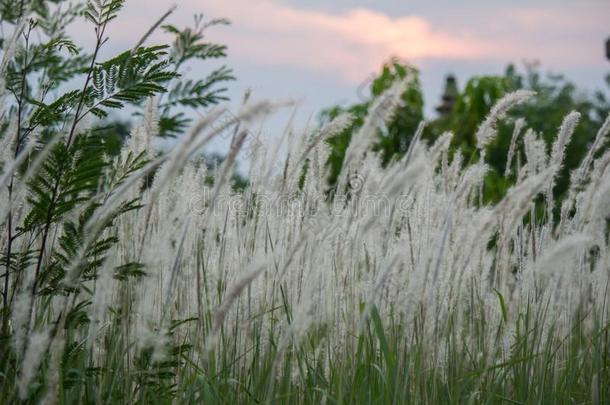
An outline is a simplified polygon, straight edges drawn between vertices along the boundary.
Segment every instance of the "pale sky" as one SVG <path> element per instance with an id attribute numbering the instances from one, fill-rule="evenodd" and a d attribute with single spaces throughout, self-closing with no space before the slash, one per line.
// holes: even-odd
<path id="1" fill-rule="evenodd" d="M 302 121 L 326 107 L 339 103 L 353 102 L 359 100 L 358 87 L 391 56 L 403 58 L 421 69 L 427 112 L 431 113 L 439 98 L 445 74 L 455 73 L 461 86 L 472 74 L 501 74 L 508 62 L 539 61 L 543 71 L 561 72 L 586 90 L 593 90 L 603 86 L 603 78 L 610 70 L 610 63 L 604 56 L 604 41 L 610 34 L 610 0 L 403 0 L 308 0 L 130 0 L 110 31 L 121 34 L 110 39 L 114 50 L 132 46 L 154 21 L 175 3 L 179 7 L 168 21 L 181 27 L 191 23 L 193 13 L 203 13 L 209 18 L 227 17 L 233 25 L 211 28 L 208 39 L 229 45 L 229 57 L 223 62 L 234 69 L 238 81 L 230 85 L 230 96 L 237 101 L 246 88 L 252 88 L 255 97 L 270 99 L 296 99 L 300 101 L 299 113 Z M 202 63 L 192 67 L 192 75 L 205 75 L 215 64 Z M 163 41 L 162 35 L 154 35 L 150 42 Z"/>

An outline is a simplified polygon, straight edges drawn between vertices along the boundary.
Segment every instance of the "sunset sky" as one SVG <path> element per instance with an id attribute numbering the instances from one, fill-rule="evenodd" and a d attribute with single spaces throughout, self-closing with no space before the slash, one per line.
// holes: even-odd
<path id="1" fill-rule="evenodd" d="M 610 34 L 610 1 L 606 0 L 503 0 L 434 0 L 359 0 L 182 0 L 176 3 L 171 0 L 129 0 L 123 12 L 114 24 L 121 29 L 109 30 L 124 34 L 111 40 L 116 48 L 131 46 L 156 19 L 175 3 L 179 6 L 169 21 L 180 26 L 191 23 L 193 13 L 203 13 L 209 18 L 225 17 L 231 20 L 232 26 L 214 27 L 209 32 L 209 39 L 229 45 L 229 58 L 223 62 L 234 68 L 238 81 L 231 85 L 230 96 L 237 101 L 246 88 L 252 88 L 256 97 L 276 99 L 298 99 L 300 116 L 307 117 L 332 104 L 358 101 L 358 86 L 377 70 L 382 62 L 394 54 L 421 68 L 427 111 L 430 115 L 441 93 L 444 74 L 455 73 L 461 86 L 470 75 L 501 73 L 509 62 L 540 61 L 542 71 L 562 72 L 585 89 L 592 90 L 602 86 L 604 75 L 610 71 L 610 62 L 604 58 L 603 42 Z M 200 64 L 192 67 L 194 75 L 200 69 L 204 75 L 213 65 Z M 161 40 L 162 36 L 158 34 L 150 41 Z"/>

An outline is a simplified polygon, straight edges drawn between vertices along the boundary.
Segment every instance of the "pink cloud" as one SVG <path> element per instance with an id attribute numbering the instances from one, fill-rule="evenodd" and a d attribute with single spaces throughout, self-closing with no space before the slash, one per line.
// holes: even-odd
<path id="1" fill-rule="evenodd" d="M 358 81 L 375 69 L 391 55 L 411 61 L 433 58 L 475 58 L 483 55 L 488 46 L 479 39 L 433 29 L 427 20 L 419 16 L 408 16 L 396 18 L 365 8 L 357 8 L 338 15 L 296 8 L 275 1 L 227 0 L 222 2 L 209 0 L 187 0 L 180 3 L 181 14 L 203 11 L 210 17 L 228 17 L 233 23 L 229 29 L 218 29 L 212 34 L 214 38 L 227 44 L 232 55 L 262 65 L 290 65 L 334 73 L 349 81 Z M 145 8 L 148 2 L 144 0 L 133 0 L 128 3 L 129 11 Z M 127 24 L 133 29 L 135 20 L 131 20 Z"/>
<path id="2" fill-rule="evenodd" d="M 294 66 L 334 74 L 345 81 L 358 82 L 391 56 L 396 56 L 416 63 L 436 58 L 444 59 L 493 60 L 502 63 L 536 58 L 559 66 L 588 66 L 604 62 L 600 57 L 599 45 L 595 39 L 606 28 L 610 7 L 601 3 L 584 6 L 568 6 L 541 8 L 531 7 L 511 8 L 498 6 L 493 16 L 476 16 L 467 21 L 458 21 L 438 27 L 422 16 L 413 15 L 392 17 L 368 8 L 355 8 L 338 15 L 291 6 L 279 1 L 267 0 L 182 0 L 174 21 L 187 22 L 190 15 L 204 11 L 209 18 L 228 17 L 233 23 L 232 27 L 210 30 L 211 39 L 228 44 L 232 57 L 261 66 Z M 149 0 L 129 0 L 123 16 L 116 21 L 116 32 L 122 32 L 124 41 L 133 36 L 132 42 L 171 5 L 173 0 L 156 1 L 151 8 Z"/>

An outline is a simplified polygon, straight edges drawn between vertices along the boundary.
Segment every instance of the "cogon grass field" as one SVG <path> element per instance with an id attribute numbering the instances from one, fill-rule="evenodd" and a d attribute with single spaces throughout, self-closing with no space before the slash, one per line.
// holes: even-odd
<path id="1" fill-rule="evenodd" d="M 586 155 L 571 174 L 568 192 L 560 201 L 552 193 L 580 113 L 568 113 L 549 148 L 533 129 L 515 124 L 511 150 L 507 173 L 515 182 L 497 204 L 483 204 L 486 147 L 497 135 L 497 126 L 512 108 L 538 96 L 528 91 L 511 92 L 498 101 L 475 132 L 478 160 L 451 150 L 451 132 L 430 143 L 421 138 L 424 122 L 412 137 L 407 153 L 385 166 L 371 149 L 381 128 L 396 114 L 412 78 L 399 79 L 375 103 L 347 149 L 335 188 L 328 190 L 328 139 L 348 127 L 354 117 L 344 113 L 323 126 L 284 138 L 282 148 L 251 137 L 250 124 L 276 110 L 277 104 L 247 100 L 227 121 L 224 107 L 216 106 L 186 128 L 169 151 L 155 152 L 151 142 L 162 129 L 164 90 L 176 77 L 167 56 L 177 57 L 174 48 L 137 47 L 111 60 L 93 62 L 84 74 L 83 87 L 53 103 L 27 101 L 10 89 L 24 89 L 26 70 L 10 58 L 32 57 L 32 22 L 16 19 L 14 36 L 4 45 L 2 122 L 6 123 L 2 141 L 1 218 L 3 309 L 0 387 L 1 403 L 159 403 L 492 404 L 512 403 L 601 404 L 610 402 L 609 276 L 610 158 L 610 116 L 597 131 Z M 142 112 L 118 154 L 109 154 L 85 117 L 103 116 L 105 109 L 125 107 L 128 102 L 142 102 Z M 105 26 L 123 2 L 94 1 L 84 9 L 102 45 Z M 225 161 L 213 169 L 201 161 L 200 151 L 215 138 L 231 134 Z M 247 150 L 250 162 L 246 185 L 236 189 L 231 179 L 238 157 Z"/>

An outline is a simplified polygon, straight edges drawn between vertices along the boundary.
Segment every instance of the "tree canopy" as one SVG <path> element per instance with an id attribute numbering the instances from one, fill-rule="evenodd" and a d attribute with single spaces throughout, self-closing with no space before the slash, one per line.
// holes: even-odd
<path id="1" fill-rule="evenodd" d="M 535 64 L 527 64 L 520 71 L 513 65 L 508 66 L 502 76 L 483 75 L 470 78 L 460 90 L 453 76 L 449 76 L 445 96 L 437 110 L 439 114 L 428 122 L 422 137 L 431 142 L 447 131 L 453 132 L 451 154 L 459 150 L 464 156 L 467 163 L 477 161 L 480 157 L 477 153 L 475 134 L 478 127 L 488 114 L 495 103 L 506 94 L 521 89 L 536 91 L 536 96 L 526 103 L 512 110 L 504 121 L 498 125 L 498 135 L 487 147 L 485 158 L 490 168 L 486 181 L 484 193 L 484 202 L 494 202 L 499 200 L 514 181 L 512 174 L 505 177 L 508 153 L 515 124 L 515 117 L 524 117 L 526 127 L 535 131 L 545 140 L 548 149 L 551 140 L 555 137 L 564 117 L 572 111 L 580 111 L 581 117 L 572 141 L 567 147 L 565 163 L 555 188 L 555 194 L 559 196 L 565 192 L 569 180 L 567 174 L 579 164 L 596 132 L 610 111 L 610 104 L 606 94 L 610 87 L 610 75 L 606 77 L 605 89 L 589 94 L 581 89 L 561 75 L 553 74 L 542 75 Z M 402 103 L 390 123 L 379 130 L 378 140 L 373 148 L 384 165 L 406 153 L 411 140 L 424 116 L 424 101 L 418 69 L 395 58 L 384 64 L 379 75 L 370 81 L 370 96 L 362 101 L 348 106 L 336 106 L 326 109 L 322 114 L 322 120 L 330 120 L 345 112 L 353 114 L 355 119 L 351 126 L 329 140 L 332 150 L 327 164 L 331 167 L 330 186 L 334 185 L 347 148 L 355 131 L 361 127 L 373 101 L 398 80 L 409 78 L 409 84 L 402 97 Z M 522 142 L 518 141 L 516 155 L 511 164 L 516 165 L 524 152 Z"/>

